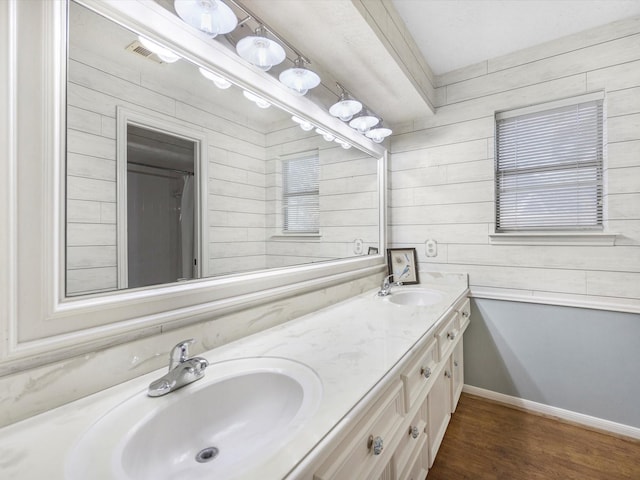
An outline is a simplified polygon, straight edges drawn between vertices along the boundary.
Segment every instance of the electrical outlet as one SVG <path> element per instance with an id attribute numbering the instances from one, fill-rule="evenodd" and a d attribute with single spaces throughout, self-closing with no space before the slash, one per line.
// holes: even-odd
<path id="1" fill-rule="evenodd" d="M 362 239 L 356 239 L 354 242 L 354 253 L 357 255 L 362 255 L 364 251 L 364 243 Z"/>
<path id="2" fill-rule="evenodd" d="M 436 241 L 432 239 L 428 239 L 425 243 L 425 252 L 427 257 L 436 257 L 437 255 L 437 243 Z"/>

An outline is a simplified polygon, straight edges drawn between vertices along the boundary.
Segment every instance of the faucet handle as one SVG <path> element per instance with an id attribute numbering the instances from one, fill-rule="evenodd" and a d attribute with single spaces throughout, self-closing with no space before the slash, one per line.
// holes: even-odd
<path id="1" fill-rule="evenodd" d="M 169 371 L 173 370 L 177 365 L 186 361 L 189 357 L 189 345 L 195 343 L 195 339 L 191 338 L 180 342 L 173 347 L 170 354 Z"/>

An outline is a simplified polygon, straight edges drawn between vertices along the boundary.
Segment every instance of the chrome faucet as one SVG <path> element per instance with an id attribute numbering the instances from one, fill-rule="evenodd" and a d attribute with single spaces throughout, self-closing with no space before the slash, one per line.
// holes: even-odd
<path id="1" fill-rule="evenodd" d="M 380 290 L 378 291 L 377 295 L 380 296 L 386 296 L 390 294 L 391 292 L 391 288 L 393 285 L 397 286 L 401 286 L 403 282 L 400 282 L 390 283 L 390 279 L 394 277 L 394 274 L 391 274 L 383 279 Z"/>
<path id="2" fill-rule="evenodd" d="M 197 357 L 189 358 L 188 350 L 189 346 L 195 342 L 194 338 L 180 342 L 170 351 L 169 371 L 165 375 L 151 383 L 148 388 L 148 396 L 155 397 L 164 395 L 178 389 L 203 377 L 206 369 L 209 364 L 207 360 L 201 357 Z"/>

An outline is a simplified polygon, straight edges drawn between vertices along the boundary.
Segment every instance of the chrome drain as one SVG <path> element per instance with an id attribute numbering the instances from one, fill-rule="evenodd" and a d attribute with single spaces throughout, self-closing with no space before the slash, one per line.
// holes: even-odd
<path id="1" fill-rule="evenodd" d="M 196 454 L 195 458 L 197 462 L 202 463 L 206 463 L 213 460 L 219 453 L 219 449 L 216 447 L 207 447 Z"/>

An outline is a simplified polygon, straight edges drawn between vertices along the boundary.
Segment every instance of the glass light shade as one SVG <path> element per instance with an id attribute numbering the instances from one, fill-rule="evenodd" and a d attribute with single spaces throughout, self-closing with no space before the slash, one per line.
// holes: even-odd
<path id="1" fill-rule="evenodd" d="M 327 141 L 334 141 L 335 137 L 334 135 L 320 128 L 316 128 L 315 132 L 322 136 Z"/>
<path id="2" fill-rule="evenodd" d="M 387 137 L 392 134 L 392 130 L 384 127 L 378 127 L 367 131 L 365 135 L 369 138 L 376 143 L 381 143 Z"/>
<path id="3" fill-rule="evenodd" d="M 219 34 L 225 34 L 233 31 L 236 27 L 238 22 L 237 18 L 231 9 L 219 0 L 174 0 L 174 7 L 176 12 L 183 21 L 197 29 L 202 31 L 214 37 Z"/>
<path id="4" fill-rule="evenodd" d="M 265 109 L 270 107 L 272 105 L 268 101 L 248 91 L 244 90 L 243 95 L 248 99 L 253 102 L 260 108 Z"/>
<path id="5" fill-rule="evenodd" d="M 307 121 L 296 116 L 291 117 L 293 121 L 299 124 L 300 128 L 304 131 L 309 131 L 313 129 L 315 127 L 311 123 Z"/>
<path id="6" fill-rule="evenodd" d="M 164 62 L 169 63 L 173 63 L 179 60 L 181 57 L 173 52 L 167 48 L 163 46 L 158 43 L 141 36 L 139 36 L 138 39 L 142 46 L 148 50 L 154 53 Z"/>
<path id="7" fill-rule="evenodd" d="M 352 145 L 347 142 L 340 139 L 335 139 L 335 142 L 339 144 L 343 149 L 350 149 Z"/>
<path id="8" fill-rule="evenodd" d="M 236 48 L 238 55 L 250 63 L 267 72 L 273 65 L 277 65 L 283 62 L 286 56 L 284 48 L 276 42 L 260 35 L 248 36 L 243 38 L 237 43 Z"/>
<path id="9" fill-rule="evenodd" d="M 373 116 L 364 114 L 354 118 L 349 122 L 349 126 L 357 130 L 358 132 L 363 133 L 367 132 L 369 129 L 379 123 L 379 119 Z"/>
<path id="10" fill-rule="evenodd" d="M 354 115 L 361 111 L 363 107 L 359 101 L 355 100 L 347 99 L 342 95 L 340 100 L 329 108 L 329 113 L 343 121 L 348 121 L 352 119 Z"/>
<path id="11" fill-rule="evenodd" d="M 320 84 L 320 77 L 315 72 L 303 67 L 294 67 L 286 70 L 279 74 L 279 81 L 300 95 L 305 95 L 308 91 L 310 89 L 314 88 Z"/>
<path id="12" fill-rule="evenodd" d="M 222 77 L 200 67 L 199 72 L 206 78 L 214 83 L 218 88 L 223 89 L 227 89 L 232 85 L 229 81 Z"/>

